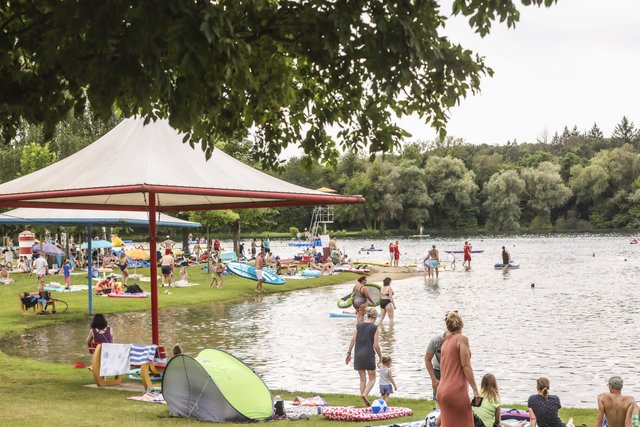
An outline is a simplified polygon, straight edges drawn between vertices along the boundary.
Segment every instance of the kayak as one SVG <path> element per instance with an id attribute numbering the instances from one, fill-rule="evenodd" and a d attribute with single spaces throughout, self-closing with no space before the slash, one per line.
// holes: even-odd
<path id="1" fill-rule="evenodd" d="M 383 249 L 379 248 L 371 247 L 369 248 L 360 248 L 360 251 L 365 251 L 369 252 L 374 251 L 383 251 Z"/>
<path id="2" fill-rule="evenodd" d="M 446 253 L 453 254 L 463 254 L 464 252 L 464 250 L 445 250 Z M 471 250 L 471 253 L 482 253 L 485 251 L 483 250 Z"/>

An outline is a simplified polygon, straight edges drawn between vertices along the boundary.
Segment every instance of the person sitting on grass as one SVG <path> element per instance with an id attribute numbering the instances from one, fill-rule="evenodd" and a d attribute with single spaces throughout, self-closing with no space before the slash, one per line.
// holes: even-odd
<path id="1" fill-rule="evenodd" d="M 549 394 L 550 383 L 547 377 L 541 377 L 536 381 L 537 394 L 530 396 L 528 400 L 528 407 L 530 415 L 530 423 L 531 427 L 565 427 L 565 424 L 559 418 L 558 412 L 561 407 L 559 396 Z M 566 427 L 576 427 L 575 426 L 571 417 L 566 424 Z"/>
<path id="2" fill-rule="evenodd" d="M 482 378 L 481 383 L 480 394 L 482 398 L 482 402 L 479 407 L 473 407 L 472 410 L 482 421 L 485 427 L 492 427 L 496 426 L 505 427 L 522 427 L 526 422 L 522 421 L 512 424 L 501 421 L 501 402 L 499 388 L 495 377 L 492 373 L 487 373 Z"/>
<path id="3" fill-rule="evenodd" d="M 113 288 L 113 284 L 112 279 L 115 279 L 110 275 L 106 277 L 99 280 L 94 289 L 95 291 L 95 295 L 105 295 L 110 294 Z"/>
<path id="4" fill-rule="evenodd" d="M 636 408 L 635 399 L 631 396 L 626 396 L 621 394 L 623 383 L 622 377 L 614 376 L 608 380 L 608 392 L 602 393 L 597 397 L 598 407 L 598 414 L 596 420 L 596 427 L 603 427 L 605 418 L 608 427 L 625 427 L 631 425 L 633 412 Z"/>

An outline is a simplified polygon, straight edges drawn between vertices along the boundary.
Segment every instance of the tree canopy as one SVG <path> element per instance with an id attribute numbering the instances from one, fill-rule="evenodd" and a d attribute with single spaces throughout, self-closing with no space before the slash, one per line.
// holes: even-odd
<path id="1" fill-rule="evenodd" d="M 88 101 L 104 121 L 116 110 L 124 116 L 139 114 L 148 118 L 168 118 L 173 127 L 186 132 L 191 144 L 200 139 L 208 155 L 218 140 L 243 139 L 251 130 L 255 136 L 254 158 L 272 166 L 280 152 L 294 141 L 304 149 L 307 166 L 313 160 L 335 162 L 340 144 L 347 151 L 390 152 L 407 133 L 394 124 L 394 117 L 416 113 L 443 133 L 449 109 L 469 93 L 479 90 L 481 77 L 493 73 L 480 56 L 448 40 L 441 32 L 450 12 L 468 17 L 470 26 L 484 36 L 496 20 L 513 27 L 519 18 L 515 0 L 453 0 L 453 11 L 443 11 L 438 0 L 388 1 L 301 0 L 209 1 L 162 0 L 79 2 L 73 0 L 19 0 L 0 3 L 0 121 L 0 135 L 6 142 L 14 138 L 22 120 L 43 125 L 47 136 L 71 110 L 80 115 Z M 551 6 L 557 0 L 520 0 L 523 5 Z M 337 129 L 337 139 L 330 134 L 330 129 Z"/>

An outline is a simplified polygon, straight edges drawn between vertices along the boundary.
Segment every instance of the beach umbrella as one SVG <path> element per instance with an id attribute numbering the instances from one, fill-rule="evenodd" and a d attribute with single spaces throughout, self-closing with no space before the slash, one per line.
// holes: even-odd
<path id="1" fill-rule="evenodd" d="M 127 256 L 133 260 L 146 260 L 150 259 L 150 255 L 146 252 L 144 250 L 138 249 L 134 249 L 124 252 Z"/>
<path id="2" fill-rule="evenodd" d="M 110 242 L 105 240 L 92 240 L 91 245 L 92 249 L 99 249 L 112 248 L 113 246 L 114 245 Z M 86 241 L 85 243 L 82 243 L 81 248 L 82 249 L 87 249 L 88 245 Z"/>
<path id="3" fill-rule="evenodd" d="M 144 250 L 138 249 L 132 249 L 130 250 L 125 252 L 125 253 L 130 259 L 138 261 L 141 260 L 146 260 L 150 259 L 150 255 L 146 252 Z M 135 264 L 134 267 L 134 274 L 137 274 L 137 264 Z"/>
<path id="4" fill-rule="evenodd" d="M 33 251 L 44 253 L 50 255 L 60 256 L 64 255 L 64 251 L 53 244 L 48 242 L 44 243 L 37 243 L 32 246 Z"/>

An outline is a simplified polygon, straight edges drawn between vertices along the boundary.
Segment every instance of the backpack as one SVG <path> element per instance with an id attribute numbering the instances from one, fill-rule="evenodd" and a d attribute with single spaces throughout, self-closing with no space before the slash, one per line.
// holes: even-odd
<path id="1" fill-rule="evenodd" d="M 133 284 L 131 285 L 125 285 L 126 289 L 126 293 L 133 294 L 142 293 L 144 292 L 142 288 L 137 284 Z"/>
<path id="2" fill-rule="evenodd" d="M 21 296 L 21 300 L 26 310 L 27 309 L 28 309 L 36 306 L 39 300 L 39 298 L 35 296 L 31 296 L 28 292 L 24 292 L 22 298 Z"/>

